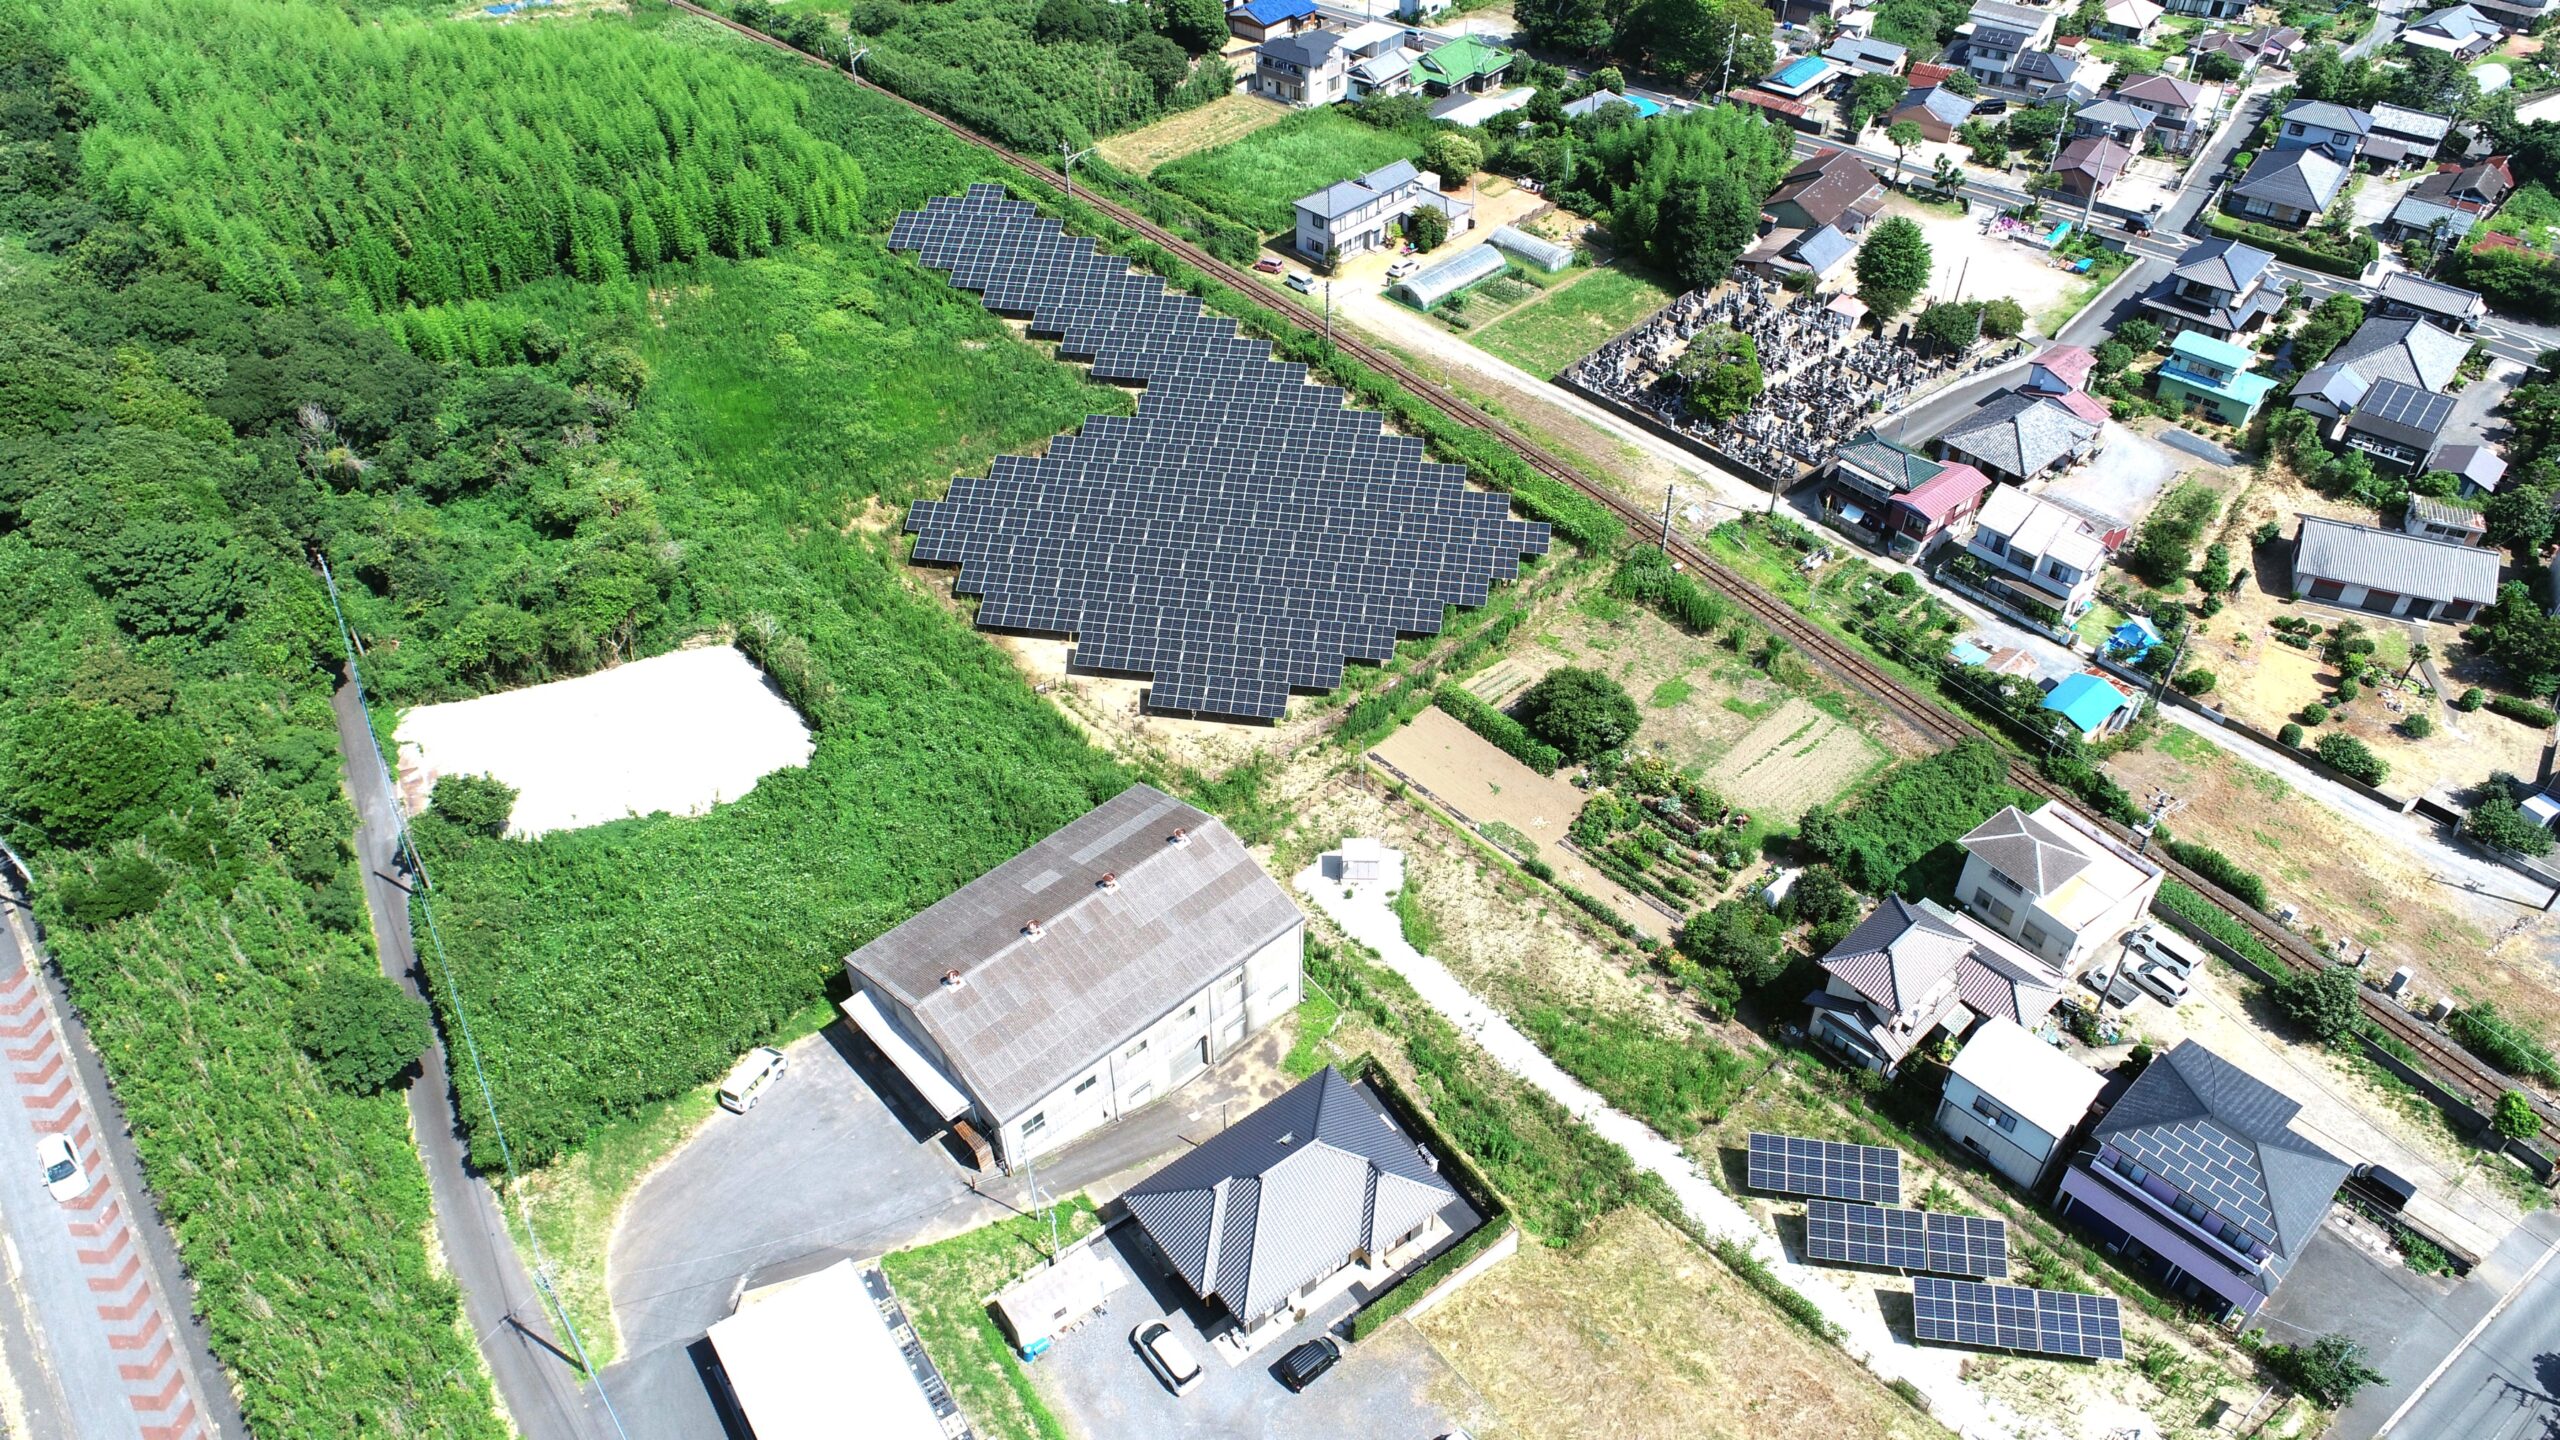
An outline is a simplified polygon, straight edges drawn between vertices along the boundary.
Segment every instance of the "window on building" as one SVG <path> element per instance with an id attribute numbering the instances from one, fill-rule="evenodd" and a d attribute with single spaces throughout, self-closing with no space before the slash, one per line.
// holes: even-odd
<path id="1" fill-rule="evenodd" d="M 2005 925 L 2013 919 L 2015 912 L 2010 906 L 1994 897 L 1985 889 L 1978 888 L 1974 898 L 1976 906 L 1991 914 L 2001 923 Z"/>
<path id="2" fill-rule="evenodd" d="M 2027 946 L 2041 953 L 2048 947 L 2049 936 L 2037 924 L 2030 922 L 2022 928 L 2021 937 Z"/>
<path id="3" fill-rule="evenodd" d="M 1150 1043 L 1147 1039 L 1142 1039 L 1134 1045 L 1128 1048 L 1124 1053 L 1123 1059 L 1133 1059 L 1140 1054 L 1146 1051 Z"/>
<path id="4" fill-rule="evenodd" d="M 1081 1095 L 1093 1089 L 1098 1083 L 1098 1073 L 1086 1077 L 1077 1084 L 1073 1092 L 1076 1095 Z"/>
<path id="5" fill-rule="evenodd" d="M 1046 1128 L 1045 1112 L 1034 1114 L 1025 1120 L 1023 1126 L 1023 1133 L 1026 1138 L 1037 1133 Z"/>
<path id="6" fill-rule="evenodd" d="M 1972 1102 L 1972 1108 L 1980 1116 L 2004 1133 L 2013 1133 L 2017 1123 L 2016 1117 L 1984 1096 L 1977 1095 Z"/>
<path id="7" fill-rule="evenodd" d="M 1198 1005 L 1195 1003 L 1185 1010 L 1184 1015 L 1186 1019 L 1195 1017 L 1198 1013 Z"/>
<path id="8" fill-rule="evenodd" d="M 2121 1175 L 2138 1186 L 2146 1182 L 2150 1175 L 2146 1167 L 2121 1153 L 2109 1152 L 2109 1158 L 2113 1168 Z"/>

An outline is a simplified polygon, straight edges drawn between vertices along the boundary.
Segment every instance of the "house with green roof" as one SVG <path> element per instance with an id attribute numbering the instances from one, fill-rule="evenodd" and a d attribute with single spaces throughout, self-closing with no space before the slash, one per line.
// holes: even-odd
<path id="1" fill-rule="evenodd" d="M 2246 425 L 2275 384 L 2272 378 L 2251 373 L 2255 354 L 2244 346 L 2195 331 L 2179 332 L 2169 357 L 2156 373 L 2158 398 L 2182 410 L 2195 406 L 2219 423 Z"/>
<path id="2" fill-rule="evenodd" d="M 1472 35 L 1464 35 L 1418 55 L 1412 62 L 1412 74 L 1430 94 L 1444 95 L 1461 89 L 1480 93 L 1497 85 L 1513 58 L 1512 53 L 1497 48 Z"/>

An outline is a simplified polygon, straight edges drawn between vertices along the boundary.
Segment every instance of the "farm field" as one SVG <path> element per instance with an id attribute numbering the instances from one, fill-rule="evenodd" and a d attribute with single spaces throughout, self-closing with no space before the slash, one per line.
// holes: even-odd
<path id="1" fill-rule="evenodd" d="M 1418 159 L 1420 147 L 1406 135 L 1373 127 L 1331 109 L 1301 111 L 1232 142 L 1160 165 L 1152 179 L 1214 212 L 1269 234 L 1294 229 L 1296 199 L 1397 160 Z"/>
<path id="2" fill-rule="evenodd" d="M 1167 162 L 1208 149 L 1228 145 L 1290 116 L 1294 112 L 1277 102 L 1244 94 L 1230 94 L 1198 107 L 1101 140 L 1097 145 L 1104 160 L 1135 174 L 1149 174 Z"/>
<path id="3" fill-rule="evenodd" d="M 1535 375 L 1549 377 L 1676 298 L 1672 291 L 1620 264 L 1591 269 L 1468 335 L 1475 344 Z"/>

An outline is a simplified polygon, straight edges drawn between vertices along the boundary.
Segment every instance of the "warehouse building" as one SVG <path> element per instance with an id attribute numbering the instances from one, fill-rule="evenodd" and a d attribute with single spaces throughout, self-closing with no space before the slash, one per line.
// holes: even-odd
<path id="1" fill-rule="evenodd" d="M 1296 1006 L 1300 998 L 1303 915 L 1222 822 L 1149 786 L 1130 788 L 850 955 L 847 1017 L 899 1070 L 927 1106 L 1008 1169 L 1179 1088 Z"/>

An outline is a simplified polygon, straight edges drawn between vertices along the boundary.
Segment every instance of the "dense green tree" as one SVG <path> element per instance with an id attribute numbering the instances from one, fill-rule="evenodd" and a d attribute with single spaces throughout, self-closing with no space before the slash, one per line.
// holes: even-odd
<path id="1" fill-rule="evenodd" d="M 2126 563 L 2154 585 L 2164 585 L 2183 577 L 2194 560 L 2194 548 L 2205 527 L 2219 511 L 2219 497 L 2202 482 L 2190 480 L 2178 485 L 2156 505 L 2144 522 Z"/>
<path id="2" fill-rule="evenodd" d="M 505 833 L 519 792 L 490 775 L 455 774 L 438 777 L 432 793 L 429 813 L 468 834 L 494 838 Z"/>
<path id="3" fill-rule="evenodd" d="M 2320 758 L 2334 770 L 2369 785 L 2379 786 L 2387 779 L 2390 771 L 2389 763 L 2374 754 L 2360 739 L 2342 732 L 2334 731 L 2322 736 L 2315 749 Z M 2346 685 L 2353 682 L 2341 682 L 2342 698 Z"/>
<path id="4" fill-rule="evenodd" d="M 1193 54 L 1214 53 L 1221 49 L 1230 36 L 1222 0 L 1157 0 L 1162 33 Z"/>
<path id="5" fill-rule="evenodd" d="M 1403 227 L 1405 236 L 1418 251 L 1427 253 L 1438 248 L 1447 239 L 1449 232 L 1449 221 L 1445 212 L 1433 206 L 1419 206 L 1406 217 Z"/>
<path id="6" fill-rule="evenodd" d="M 1804 871 L 1789 890 L 1786 899 L 1786 909 L 1796 920 L 1818 926 L 1835 924 L 1854 918 L 1859 908 L 1856 894 L 1827 866 L 1814 866 Z"/>
<path id="7" fill-rule="evenodd" d="M 1725 278 L 1753 238 L 1758 210 L 1737 178 L 1715 175 L 1675 185 L 1664 197 L 1646 253 L 1649 259 L 1684 291 L 1709 286 Z"/>
<path id="8" fill-rule="evenodd" d="M 1708 969 L 1729 972 L 1745 985 L 1758 986 L 1774 979 L 1784 966 L 1782 924 L 1766 904 L 1753 897 L 1728 897 L 1709 909 L 1692 915 L 1677 934 L 1676 945 L 1682 955 Z"/>
<path id="9" fill-rule="evenodd" d="M 176 802 L 194 761 L 182 744 L 164 727 L 105 706 L 59 701 L 30 708 L 11 732 L 6 765 L 0 765 L 0 810 L 46 841 L 69 849 L 132 836 Z"/>
<path id="10" fill-rule="evenodd" d="M 1122 60 L 1154 86 L 1155 98 L 1160 102 L 1171 96 L 1190 75 L 1190 57 L 1178 43 L 1164 35 L 1146 34 L 1132 37 L 1120 44 L 1119 53 Z"/>
<path id="11" fill-rule="evenodd" d="M 1918 225 L 1904 216 L 1887 216 L 1871 228 L 1859 249 L 1854 264 L 1859 284 L 1858 295 L 1881 322 L 1903 312 L 1929 283 L 1933 261 L 1930 245 Z"/>
<path id="12" fill-rule="evenodd" d="M 311 1057 L 330 1085 L 357 1094 L 374 1093 L 393 1083 L 419 1059 L 431 1040 L 426 1007 L 388 977 L 377 972 L 343 968 L 325 972 L 296 1000 L 293 1019 L 296 1043 Z"/>
<path id="13" fill-rule="evenodd" d="M 2538 1134 L 2541 1128 L 2540 1118 L 2534 1107 L 2530 1096 L 2521 1090 L 2508 1089 L 2499 1096 L 2492 1115 L 2492 1128 L 2501 1136 L 2510 1140 L 2530 1140 Z"/>
<path id="14" fill-rule="evenodd" d="M 1619 683 L 1602 672 L 1578 667 L 1560 667 L 1544 676 L 1526 692 L 1514 710 L 1519 721 L 1537 738 L 1555 747 L 1569 763 L 1585 763 L 1623 746 L 1634 734 L 1642 718 L 1636 704 Z"/>
<path id="15" fill-rule="evenodd" d="M 1890 112 L 1908 89 L 1908 81 L 1899 74 L 1862 74 L 1852 80 L 1847 103 L 1843 108 L 1849 133 L 1853 139 L 1862 134 L 1874 120 Z"/>
<path id="16" fill-rule="evenodd" d="M 1620 53 L 1648 56 L 1656 68 L 1670 74 L 1703 77 L 1710 86 L 1721 86 L 1728 74 L 1736 80 L 1755 79 L 1768 73 L 1775 63 L 1774 16 L 1759 0 L 1636 0 L 1634 11 L 1619 32 Z"/>
<path id="17" fill-rule="evenodd" d="M 2489 541 L 2510 548 L 2519 564 L 2533 564 L 2549 546 L 2555 534 L 2555 503 L 2560 503 L 2560 486 L 2537 482 L 2538 477 L 2531 469 L 2487 498 L 2482 508 Z"/>
<path id="18" fill-rule="evenodd" d="M 1514 17 L 1524 41 L 1576 54 L 1595 54 L 1610 48 L 1616 40 L 1615 5 L 1611 0 L 1517 0 Z"/>
<path id="19" fill-rule="evenodd" d="M 2322 1043 L 2339 1043 L 2360 1032 L 2365 1023 L 2361 1008 L 2361 985 L 2354 967 L 2337 963 L 2311 973 L 2289 972 L 2282 977 L 2273 992 L 2279 1008 L 2293 1021 Z"/>
<path id="20" fill-rule="evenodd" d="M 2352 293 L 2340 293 L 2323 300 L 2295 334 L 2293 354 L 2295 367 L 2307 370 L 2321 363 L 2362 324 L 2365 314 L 2363 302 Z"/>
<path id="21" fill-rule="evenodd" d="M 1425 142 L 1423 159 L 1426 167 L 1438 174 L 1444 186 L 1453 188 L 1465 185 L 1484 165 L 1483 147 L 1471 136 L 1456 130 L 1433 131 Z"/>
<path id="22" fill-rule="evenodd" d="M 2505 669 L 2517 689 L 2538 695 L 2560 690 L 2560 621 L 2534 600 L 2531 590 L 2521 582 L 2511 580 L 2500 587 L 2498 598 L 2477 628 L 2489 655 Z"/>
<path id="23" fill-rule="evenodd" d="M 2017 300 L 2004 296 L 2000 296 L 1984 302 L 1981 313 L 1981 327 L 1984 334 L 1996 338 L 2014 338 L 2023 332 L 2027 319 L 2023 306 Z"/>
<path id="24" fill-rule="evenodd" d="M 1914 321 L 1914 333 L 1947 350 L 1960 352 L 1969 348 L 1980 338 L 1983 328 L 1982 306 L 1978 303 L 1941 301 L 1926 307 Z"/>
<path id="25" fill-rule="evenodd" d="M 1743 414 L 1764 389 L 1764 378 L 1756 343 L 1750 336 L 1726 326 L 1712 326 L 1695 333 L 1674 369 L 1686 386 L 1684 398 L 1690 414 L 1711 423 L 1722 423 Z"/>
<path id="26" fill-rule="evenodd" d="M 2496 777 L 2466 815 L 2462 827 L 2463 833 L 2482 844 L 2535 857 L 2549 854 L 2555 846 L 2550 831 L 2524 814 L 2503 776 Z"/>
<path id="27" fill-rule="evenodd" d="M 117 853 L 100 860 L 91 871 L 66 876 L 62 886 L 62 909 L 74 922 L 93 927 L 150 911 L 167 892 L 171 883 L 165 873 L 143 856 Z"/>
<path id="28" fill-rule="evenodd" d="M 2281 1344 L 2267 1346 L 2264 1352 L 2269 1368 L 2316 1403 L 2331 1410 L 2344 1409 L 2359 1391 L 2370 1385 L 2386 1383 L 2386 1378 L 2365 1362 L 2362 1345 L 2344 1334 L 2326 1334 L 2304 1346 Z"/>

